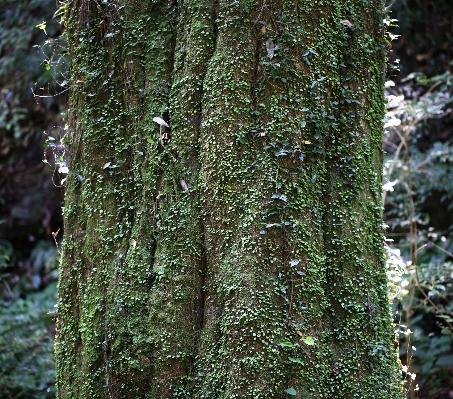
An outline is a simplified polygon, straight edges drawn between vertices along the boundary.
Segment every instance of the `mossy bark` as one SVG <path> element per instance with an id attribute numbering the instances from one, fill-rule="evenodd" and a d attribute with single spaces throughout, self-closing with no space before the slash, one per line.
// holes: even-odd
<path id="1" fill-rule="evenodd" d="M 296 392 L 297 398 L 396 398 L 401 396 L 393 344 L 382 247 L 381 193 L 383 93 L 385 64 L 384 3 L 359 0 L 260 0 L 101 1 L 73 0 L 67 2 L 67 23 L 73 87 L 70 108 L 70 167 L 64 211 L 65 233 L 59 292 L 56 351 L 58 398 L 285 398 Z M 169 128 L 154 121 L 156 116 L 168 122 Z"/>

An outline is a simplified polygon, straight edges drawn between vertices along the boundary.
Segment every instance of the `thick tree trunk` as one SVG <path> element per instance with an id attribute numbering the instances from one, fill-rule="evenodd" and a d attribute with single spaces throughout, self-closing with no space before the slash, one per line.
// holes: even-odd
<path id="1" fill-rule="evenodd" d="M 299 398 L 395 398 L 400 396 L 395 354 L 390 343 L 392 334 L 382 248 L 381 193 L 383 93 L 385 63 L 384 8 L 382 2 L 355 0 L 250 0 L 110 1 L 73 0 L 68 2 L 67 23 L 73 85 L 70 113 L 70 171 L 64 210 L 65 235 L 58 303 L 57 376 L 58 398 L 283 398 L 295 394 Z"/>

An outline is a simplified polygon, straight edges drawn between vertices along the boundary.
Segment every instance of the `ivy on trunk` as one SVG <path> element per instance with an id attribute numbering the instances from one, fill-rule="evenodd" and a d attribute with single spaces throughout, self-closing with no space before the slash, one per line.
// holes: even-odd
<path id="1" fill-rule="evenodd" d="M 386 53 L 384 2 L 356 0 L 153 0 L 94 1 L 72 0 L 67 3 L 66 27 L 70 47 L 72 86 L 68 142 L 69 170 L 64 210 L 65 235 L 60 273 L 56 350 L 57 362 L 58 398 L 286 398 L 397 398 L 401 392 L 392 335 L 382 243 L 381 171 Z"/>

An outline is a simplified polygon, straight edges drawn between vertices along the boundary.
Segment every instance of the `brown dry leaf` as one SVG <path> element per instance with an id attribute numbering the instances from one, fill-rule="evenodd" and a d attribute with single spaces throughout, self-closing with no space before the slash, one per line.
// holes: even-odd
<path id="1" fill-rule="evenodd" d="M 167 127 L 169 127 L 169 126 L 166 121 L 165 122 L 162 118 L 158 117 L 153 117 L 153 121 L 159 124 L 160 125 Z"/>
<path id="2" fill-rule="evenodd" d="M 304 140 L 304 144 L 313 144 L 311 142 L 306 140 L 305 142 Z"/>
<path id="3" fill-rule="evenodd" d="M 296 331 L 296 332 L 299 336 L 303 337 L 303 335 L 301 331 Z"/>
<path id="4" fill-rule="evenodd" d="M 345 20 L 341 20 L 340 23 L 344 25 L 344 26 L 351 27 L 354 25 L 348 20 L 346 18 Z"/>

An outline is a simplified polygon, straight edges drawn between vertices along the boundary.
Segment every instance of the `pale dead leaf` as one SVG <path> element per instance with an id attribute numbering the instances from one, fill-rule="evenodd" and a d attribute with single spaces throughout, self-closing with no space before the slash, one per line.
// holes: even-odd
<path id="1" fill-rule="evenodd" d="M 348 20 L 346 18 L 345 20 L 341 20 L 340 23 L 344 25 L 344 26 L 351 27 L 354 25 Z"/>
<path id="2" fill-rule="evenodd" d="M 180 180 L 180 184 L 184 192 L 189 193 L 190 193 L 189 188 L 186 182 L 182 179 Z"/>
<path id="3" fill-rule="evenodd" d="M 162 118 L 158 117 L 153 117 L 153 121 L 157 123 L 162 126 L 169 127 L 169 126 L 166 121 L 165 122 Z"/>
<path id="4" fill-rule="evenodd" d="M 107 162 L 103 167 L 103 169 L 105 169 L 111 165 L 111 162 Z"/>
<path id="5" fill-rule="evenodd" d="M 274 56 L 274 52 L 275 46 L 272 40 L 269 37 L 266 42 L 266 48 L 268 56 L 271 60 Z"/>
<path id="6" fill-rule="evenodd" d="M 308 144 L 306 145 L 311 144 L 313 144 L 311 142 L 306 140 L 305 142 L 304 140 L 304 144 Z"/>
<path id="7" fill-rule="evenodd" d="M 137 247 L 136 246 L 136 240 L 132 239 L 131 242 L 133 248 Z"/>

